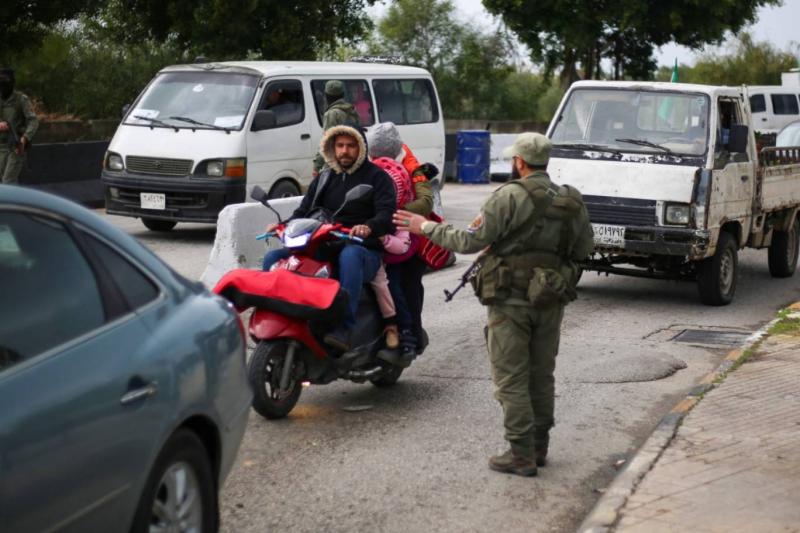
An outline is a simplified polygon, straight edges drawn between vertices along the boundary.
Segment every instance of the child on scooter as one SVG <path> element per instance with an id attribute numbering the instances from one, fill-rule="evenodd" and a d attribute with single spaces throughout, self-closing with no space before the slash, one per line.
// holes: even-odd
<path id="1" fill-rule="evenodd" d="M 384 261 L 371 284 L 376 294 L 380 309 L 385 322 L 386 346 L 391 349 L 399 348 L 400 340 L 398 326 L 396 305 L 404 302 L 397 302 L 392 298 L 384 264 L 392 264 L 404 261 L 413 255 L 416 250 L 416 239 L 404 230 L 399 230 L 392 234 L 388 234 L 383 237 L 384 251 Z M 413 184 L 407 169 L 391 155 L 402 151 L 402 144 L 393 123 L 375 125 L 367 134 L 371 161 L 389 174 L 395 185 L 398 209 L 414 198 Z"/>

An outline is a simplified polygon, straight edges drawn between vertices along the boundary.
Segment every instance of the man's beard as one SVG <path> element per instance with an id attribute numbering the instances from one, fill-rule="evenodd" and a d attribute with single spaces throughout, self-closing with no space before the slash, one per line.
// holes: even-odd
<path id="1" fill-rule="evenodd" d="M 337 158 L 337 163 L 344 169 L 348 169 L 354 165 L 355 161 L 356 160 L 349 158 Z"/>
<path id="2" fill-rule="evenodd" d="M 517 165 L 512 164 L 511 175 L 510 180 L 516 180 L 521 178 L 520 174 L 516 166 Z"/>

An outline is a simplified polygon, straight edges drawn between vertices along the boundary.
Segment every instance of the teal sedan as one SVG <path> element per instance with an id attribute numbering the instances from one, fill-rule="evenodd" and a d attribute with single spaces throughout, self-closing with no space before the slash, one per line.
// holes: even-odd
<path id="1" fill-rule="evenodd" d="M 218 492 L 231 468 L 245 431 L 252 394 L 246 378 L 244 328 L 230 304 L 173 271 L 139 242 L 78 205 L 48 194 L 14 186 L 0 186 L 0 530 L 6 533 L 50 531 L 99 532 L 212 532 L 218 529 Z"/>

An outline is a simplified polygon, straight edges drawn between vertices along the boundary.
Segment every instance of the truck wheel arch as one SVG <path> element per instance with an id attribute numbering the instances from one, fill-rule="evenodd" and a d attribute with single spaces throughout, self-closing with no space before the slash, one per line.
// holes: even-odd
<path id="1" fill-rule="evenodd" d="M 741 223 L 737 221 L 728 221 L 724 222 L 720 229 L 720 233 L 724 232 L 728 233 L 735 239 L 737 248 L 739 249 L 743 248 L 743 244 L 745 241 L 743 233 L 743 228 Z"/>

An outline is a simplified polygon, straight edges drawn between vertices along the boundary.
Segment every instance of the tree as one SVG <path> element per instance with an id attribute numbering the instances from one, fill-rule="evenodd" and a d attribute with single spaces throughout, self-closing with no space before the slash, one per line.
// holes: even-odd
<path id="1" fill-rule="evenodd" d="M 337 47 L 340 40 L 359 40 L 371 29 L 372 24 L 364 9 L 376 0 L 305 0 L 301 2 L 289 2 L 278 0 L 115 0 L 110 11 L 113 27 L 127 42 L 137 42 L 143 38 L 162 40 L 172 38 L 182 48 L 215 60 L 254 58 L 274 60 L 313 60 L 320 50 Z"/>
<path id="2" fill-rule="evenodd" d="M 702 54 L 693 67 L 681 65 L 679 78 L 682 82 L 732 86 L 745 85 L 781 85 L 781 73 L 797 66 L 797 59 L 800 48 L 796 46 L 795 50 L 778 51 L 769 42 L 754 42 L 750 33 L 744 32 L 732 44 L 728 53 L 710 52 Z M 670 79 L 671 67 L 662 67 L 655 78 L 665 81 Z"/>
<path id="3" fill-rule="evenodd" d="M 449 67 L 459 44 L 463 27 L 455 18 L 454 6 L 450 0 L 397 0 L 388 8 L 386 15 L 377 23 L 378 37 L 373 46 L 373 52 L 397 56 L 403 63 L 423 67 L 435 76 L 440 75 Z"/>
<path id="4" fill-rule="evenodd" d="M 518 0 L 483 0 L 484 5 L 490 13 L 500 16 L 506 24 L 531 51 L 531 57 L 534 62 L 543 63 L 548 74 L 561 67 L 560 80 L 564 88 L 579 78 L 577 65 L 583 65 L 585 78 L 597 77 L 601 57 L 610 57 L 615 65 L 615 79 L 626 75 L 638 77 L 649 74 L 647 69 L 653 66 L 652 55 L 653 48 L 673 41 L 696 49 L 707 43 L 720 43 L 728 30 L 735 33 L 755 20 L 757 9 L 763 6 L 780 4 L 781 0 L 552 0 L 546 2 L 522 2 Z"/>
<path id="5" fill-rule="evenodd" d="M 14 60 L 19 52 L 37 46 L 48 33 L 48 28 L 61 21 L 71 19 L 81 14 L 95 12 L 101 0 L 3 0 L 3 6 L 0 12 L 0 64 L 6 64 L 13 65 Z"/>

